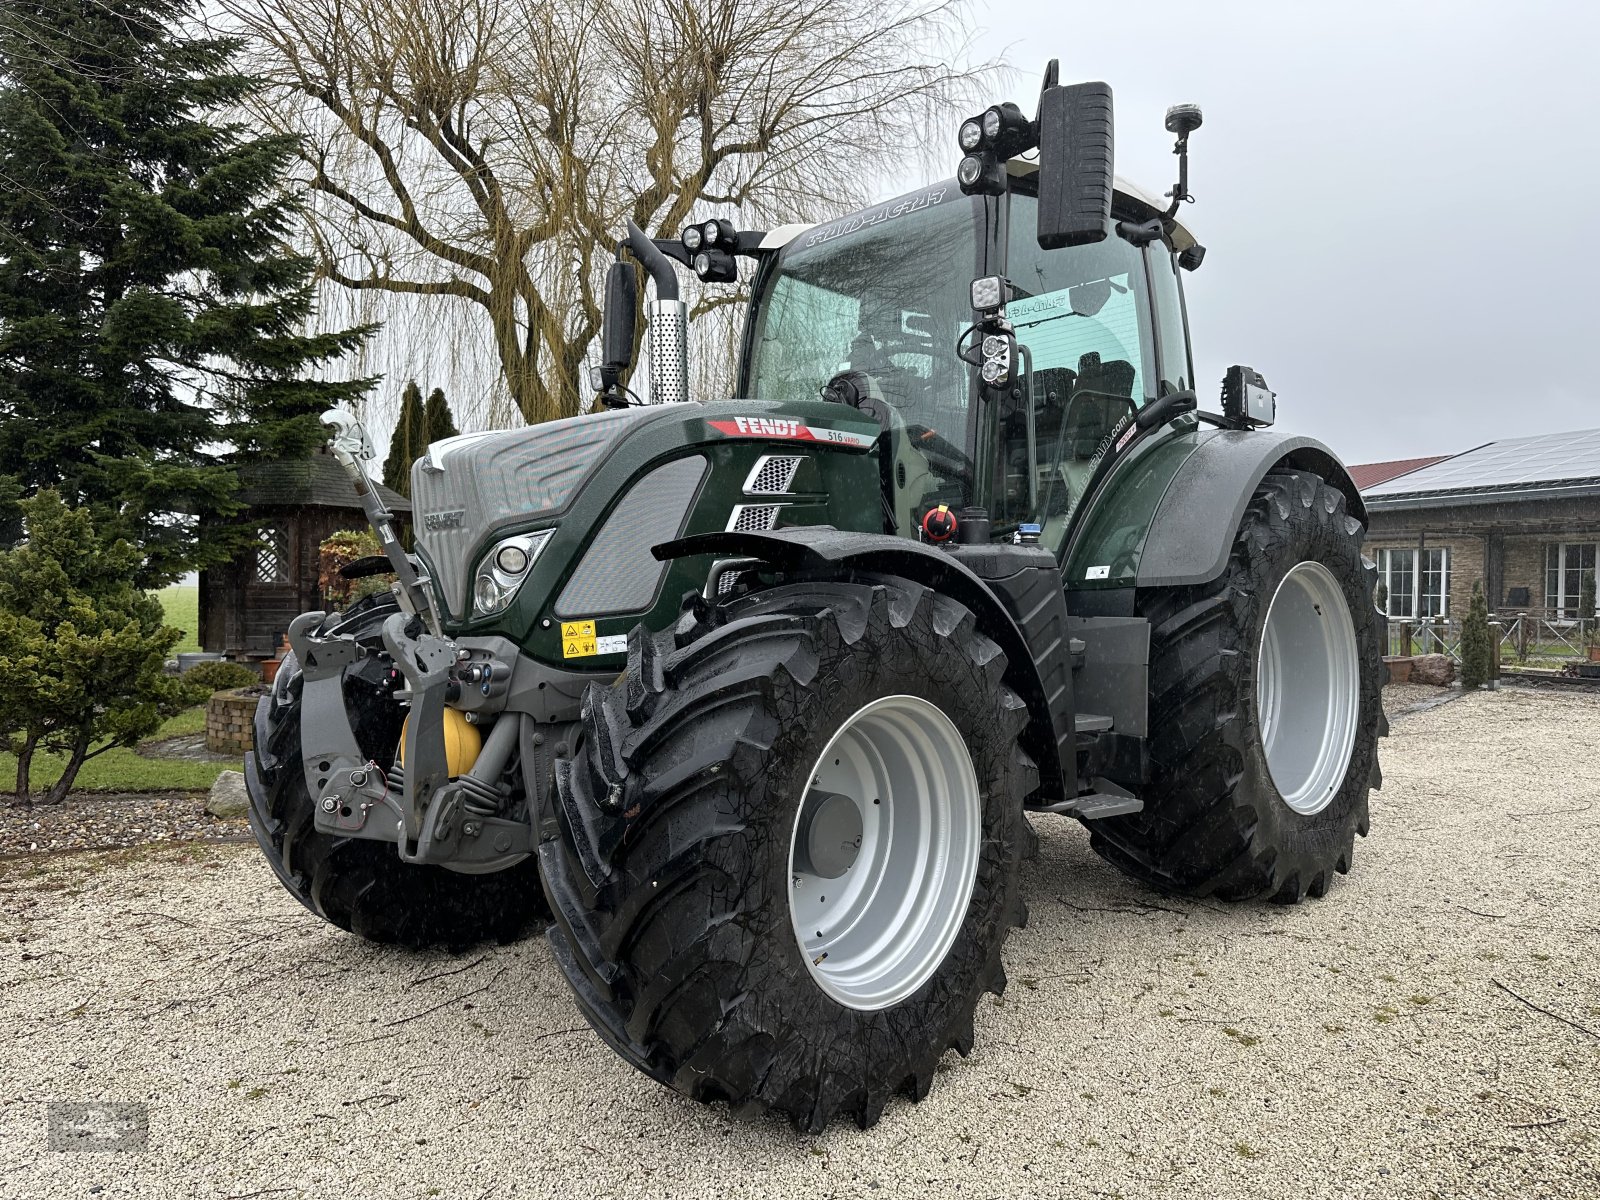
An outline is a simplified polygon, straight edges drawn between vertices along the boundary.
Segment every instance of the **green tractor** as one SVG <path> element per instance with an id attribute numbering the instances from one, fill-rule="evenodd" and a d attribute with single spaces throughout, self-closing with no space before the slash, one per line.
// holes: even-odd
<path id="1" fill-rule="evenodd" d="M 1362 501 L 1345 468 L 1323 444 L 1273 431 L 1274 395 L 1251 369 L 1228 371 L 1218 413 L 1197 408 L 1180 276 L 1205 254 L 1176 216 L 1187 195 L 1187 143 L 1200 111 L 1171 109 L 1179 183 L 1161 199 L 1113 179 L 1110 88 L 1058 84 L 1052 64 L 1034 117 L 1002 104 L 960 125 L 958 177 L 823 225 L 746 232 L 714 219 L 658 240 L 631 226 L 609 275 L 596 412 L 530 429 L 462 435 L 433 445 L 413 470 L 416 548 L 404 552 L 360 465 L 371 451 L 353 418 L 331 413 L 334 451 L 350 470 L 386 553 L 354 568 L 396 575 L 390 594 L 291 623 L 293 655 L 260 705 L 247 770 L 254 834 L 286 888 L 324 919 L 373 941 L 456 947 L 541 927 L 587 1021 L 625 1060 L 681 1093 L 819 1129 L 841 1112 L 869 1126 L 894 1095 L 925 1096 L 945 1050 L 970 1051 L 980 997 L 1004 988 L 1004 941 L 1025 916 L 1018 873 L 1036 845 L 1028 814 L 1076 817 L 1105 859 L 1161 892 L 1295 902 L 1348 871 L 1379 775 L 1381 651 Z M 690 400 L 680 266 L 709 283 L 736 279 L 743 262 L 751 290 L 735 400 Z M 641 275 L 648 275 L 648 404 L 628 392 Z"/>

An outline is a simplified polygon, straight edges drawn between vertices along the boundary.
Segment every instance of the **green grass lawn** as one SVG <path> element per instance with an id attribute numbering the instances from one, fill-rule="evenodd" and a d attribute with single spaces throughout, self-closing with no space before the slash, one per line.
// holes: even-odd
<path id="1" fill-rule="evenodd" d="M 100 755 L 85 763 L 75 782 L 74 791 L 131 792 L 160 792 L 209 789 L 222 769 L 242 770 L 242 762 L 193 762 L 142 757 L 133 748 L 119 748 Z M 155 735 L 155 740 L 204 731 L 204 709 L 201 705 L 168 720 Z M 31 773 L 31 788 L 37 795 L 59 777 L 64 760 L 61 756 L 41 754 L 35 756 Z M 0 751 L 0 792 L 9 793 L 14 785 L 16 766 L 14 756 Z"/>
<path id="2" fill-rule="evenodd" d="M 198 638 L 198 588 L 194 585 L 173 585 L 158 591 L 157 595 L 164 608 L 166 624 L 184 630 L 184 634 L 171 653 L 196 651 L 200 649 Z"/>

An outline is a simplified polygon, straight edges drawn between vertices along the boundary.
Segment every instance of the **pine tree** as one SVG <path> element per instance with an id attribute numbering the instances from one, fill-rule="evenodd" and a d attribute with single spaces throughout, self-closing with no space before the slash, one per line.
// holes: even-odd
<path id="1" fill-rule="evenodd" d="M 442 388 L 435 388 L 429 395 L 425 410 L 426 444 L 430 445 L 446 438 L 458 436 L 459 432 Z"/>
<path id="2" fill-rule="evenodd" d="M 409 497 L 411 466 L 424 451 L 428 443 L 425 408 L 420 388 L 414 379 L 407 383 L 403 392 L 399 414 L 390 441 L 390 448 L 383 467 L 382 482 L 393 490 Z"/>
<path id="3" fill-rule="evenodd" d="M 1463 688 L 1468 690 L 1475 689 L 1489 682 L 1491 677 L 1492 657 L 1495 650 L 1489 625 L 1486 598 L 1480 580 L 1474 584 L 1468 615 L 1463 624 L 1461 643 L 1461 677 Z"/>
<path id="4" fill-rule="evenodd" d="M 302 333 L 313 308 L 313 261 L 285 246 L 297 205 L 282 185 L 298 145 L 293 137 L 261 136 L 230 116 L 259 84 L 231 67 L 238 42 L 186 33 L 196 16 L 188 0 L 7 0 L 0 22 L 0 309 L 0 541 L 15 540 L 20 514 L 15 498 L 54 486 L 71 504 L 89 504 L 105 535 L 128 539 L 138 549 L 137 580 L 150 585 L 229 558 L 248 533 L 210 520 L 238 509 L 230 461 L 303 456 L 324 438 L 316 415 L 334 403 L 358 399 L 370 383 L 310 381 L 305 375 L 360 346 L 369 327 L 313 336 Z"/>

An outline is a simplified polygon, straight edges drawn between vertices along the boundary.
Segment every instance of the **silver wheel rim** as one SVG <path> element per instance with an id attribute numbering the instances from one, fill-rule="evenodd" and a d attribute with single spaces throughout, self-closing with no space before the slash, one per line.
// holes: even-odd
<path id="1" fill-rule="evenodd" d="M 962 735 L 940 708 L 921 698 L 896 694 L 859 708 L 835 733 L 811 770 L 807 794 L 797 812 L 789 848 L 790 910 L 794 933 L 812 978 L 834 1000 L 855 1010 L 880 1010 L 903 1001 L 927 981 L 947 955 L 962 924 L 972 894 L 982 836 L 981 803 L 975 769 Z"/>
<path id="2" fill-rule="evenodd" d="M 1343 591 L 1332 573 L 1320 563 L 1305 561 L 1291 569 L 1277 588 L 1268 611 L 1257 659 L 1257 712 L 1262 746 L 1272 780 L 1287 806 L 1304 816 L 1319 813 L 1332 801 L 1345 777 L 1355 740 L 1359 694 L 1359 663 L 1354 625 Z"/>

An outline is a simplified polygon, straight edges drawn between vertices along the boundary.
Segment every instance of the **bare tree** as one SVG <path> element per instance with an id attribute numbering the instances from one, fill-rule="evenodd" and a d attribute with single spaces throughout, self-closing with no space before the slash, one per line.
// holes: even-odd
<path id="1" fill-rule="evenodd" d="M 600 326 L 600 276 L 627 218 L 662 237 L 703 212 L 737 210 L 747 223 L 817 215 L 866 202 L 873 173 L 924 148 L 929 117 L 965 91 L 975 73 L 956 65 L 960 40 L 953 0 L 886 0 L 870 10 L 841 0 L 220 0 L 221 7 L 256 49 L 255 67 L 276 84 L 260 114 L 276 126 L 305 134 L 305 181 L 313 194 L 310 231 L 326 277 L 354 291 L 465 301 L 486 325 L 508 394 L 528 422 L 572 415 L 582 406 L 581 367 Z M 701 294 L 697 314 L 732 299 Z"/>

